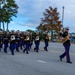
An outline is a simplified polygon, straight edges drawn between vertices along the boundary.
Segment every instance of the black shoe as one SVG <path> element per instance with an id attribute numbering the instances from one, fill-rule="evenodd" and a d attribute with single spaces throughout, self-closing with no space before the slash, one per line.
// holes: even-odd
<path id="1" fill-rule="evenodd" d="M 16 51 L 19 52 L 19 50 Z"/>
<path id="2" fill-rule="evenodd" d="M 35 51 L 38 52 L 40 51 Z"/>
<path id="3" fill-rule="evenodd" d="M 3 52 L 8 53 L 6 51 Z"/>
<path id="4" fill-rule="evenodd" d="M 45 50 L 46 50 L 45 46 L 44 49 Z"/>
<path id="5" fill-rule="evenodd" d="M 23 53 L 25 53 L 25 49 L 24 48 Z"/>
<path id="6" fill-rule="evenodd" d="M 26 54 L 29 54 L 27 51 Z"/>
<path id="7" fill-rule="evenodd" d="M 1 52 L 1 47 L 0 50 Z"/>
<path id="8" fill-rule="evenodd" d="M 13 53 L 12 55 L 14 55 Z"/>
<path id="9" fill-rule="evenodd" d="M 60 61 L 62 61 L 62 59 L 59 55 Z"/>
<path id="10" fill-rule="evenodd" d="M 16 51 L 19 52 L 18 48 L 16 48 Z"/>
<path id="11" fill-rule="evenodd" d="M 44 49 L 46 51 L 48 51 L 45 46 Z"/>
<path id="12" fill-rule="evenodd" d="M 21 50 L 23 49 L 21 48 L 20 48 Z"/>
<path id="13" fill-rule="evenodd" d="M 66 62 L 72 64 L 71 60 L 70 62 Z"/>
<path id="14" fill-rule="evenodd" d="M 49 50 L 44 50 L 47 51 Z"/>
<path id="15" fill-rule="evenodd" d="M 34 53 L 36 49 L 37 48 L 34 48 Z"/>

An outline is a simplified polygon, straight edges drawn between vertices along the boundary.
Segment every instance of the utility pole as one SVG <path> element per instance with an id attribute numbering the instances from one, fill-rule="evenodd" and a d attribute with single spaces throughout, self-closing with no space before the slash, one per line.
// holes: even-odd
<path id="1" fill-rule="evenodd" d="M 64 5 L 62 8 L 62 28 L 64 24 L 63 25 L 64 17 Z"/>

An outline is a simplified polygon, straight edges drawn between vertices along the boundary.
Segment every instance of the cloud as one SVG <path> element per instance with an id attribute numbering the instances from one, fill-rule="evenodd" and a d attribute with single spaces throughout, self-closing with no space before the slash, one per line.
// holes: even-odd
<path id="1" fill-rule="evenodd" d="M 39 25 L 41 21 L 41 20 L 39 19 L 43 17 L 43 13 L 45 10 L 46 9 L 50 8 L 48 7 L 50 6 L 59 8 L 58 9 L 58 11 L 60 15 L 60 21 L 62 18 L 62 7 L 64 6 L 65 7 L 64 10 L 64 24 L 65 26 L 69 25 L 71 27 L 72 24 L 74 27 L 75 19 L 74 21 L 75 15 L 74 16 L 75 12 L 75 9 L 74 11 L 75 5 L 75 0 L 21 0 L 23 1 L 19 0 L 15 0 L 19 7 L 18 18 L 20 14 L 21 17 L 18 19 L 22 19 L 23 17 L 22 23 L 23 21 L 23 25 L 27 25 L 27 27 L 31 26 L 29 27 L 35 27 L 35 28 Z M 27 18 L 27 22 L 26 20 Z"/>

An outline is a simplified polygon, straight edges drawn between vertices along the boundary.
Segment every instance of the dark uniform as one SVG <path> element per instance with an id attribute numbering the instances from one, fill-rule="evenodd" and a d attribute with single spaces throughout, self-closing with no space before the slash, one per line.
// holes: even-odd
<path id="1" fill-rule="evenodd" d="M 3 36 L 4 35 L 0 34 L 0 52 L 3 44 Z"/>
<path id="2" fill-rule="evenodd" d="M 15 36 L 12 32 L 12 34 L 10 34 L 10 46 L 11 54 L 14 55 L 14 50 L 16 46 L 15 45 Z"/>
<path id="3" fill-rule="evenodd" d="M 4 52 L 7 53 L 8 44 L 9 42 L 9 38 L 7 34 L 6 33 L 3 35 L 3 39 L 4 47 Z"/>
<path id="4" fill-rule="evenodd" d="M 23 46 L 24 48 L 24 35 L 22 34 L 20 34 L 20 46 L 21 50 Z"/>
<path id="5" fill-rule="evenodd" d="M 34 40 L 35 44 L 35 46 L 34 51 L 39 52 L 39 51 L 40 39 L 39 33 L 36 33 Z"/>
<path id="6" fill-rule="evenodd" d="M 26 34 L 24 34 L 24 44 L 25 48 L 24 48 L 23 52 L 24 54 L 26 50 L 26 54 L 29 54 L 29 48 L 30 40 L 29 33 L 26 32 Z"/>
<path id="7" fill-rule="evenodd" d="M 29 50 L 30 48 L 31 50 L 31 48 L 33 44 L 33 37 L 31 32 L 29 36 L 30 38 Z"/>
<path id="8" fill-rule="evenodd" d="M 70 51 L 70 39 L 68 37 L 67 40 L 63 42 L 63 45 L 65 49 L 65 51 L 61 56 L 60 54 L 60 59 L 62 62 L 62 57 L 63 59 L 66 55 L 66 59 L 67 63 L 72 63 L 70 60 L 69 49 Z M 64 33 L 60 33 L 60 37 L 61 35 L 63 37 L 63 41 L 69 34 L 68 31 L 69 29 L 67 27 Z"/>
<path id="9" fill-rule="evenodd" d="M 49 38 L 48 33 L 45 33 L 44 36 L 45 47 L 44 48 L 45 51 L 48 51 L 47 46 L 48 48 L 49 42 Z"/>
<path id="10" fill-rule="evenodd" d="M 20 41 L 20 37 L 17 33 L 15 38 L 16 46 L 16 51 L 19 52 Z"/>

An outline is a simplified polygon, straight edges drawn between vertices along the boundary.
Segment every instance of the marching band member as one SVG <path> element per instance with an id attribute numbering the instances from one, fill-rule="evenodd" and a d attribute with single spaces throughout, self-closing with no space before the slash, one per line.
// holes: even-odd
<path id="1" fill-rule="evenodd" d="M 31 50 L 31 48 L 33 44 L 33 38 L 32 33 L 29 33 L 30 39 L 30 43 L 29 47 Z"/>
<path id="2" fill-rule="evenodd" d="M 35 45 L 34 52 L 36 49 L 36 52 L 40 52 L 38 51 L 39 49 L 40 39 L 39 32 L 36 32 L 35 39 L 34 37 Z"/>
<path id="3" fill-rule="evenodd" d="M 44 50 L 47 51 L 48 51 L 47 46 L 48 48 L 49 42 L 49 36 L 47 32 L 47 31 L 42 35 L 44 35 L 44 39 L 45 45 Z"/>
<path id="4" fill-rule="evenodd" d="M 19 52 L 19 48 L 20 42 L 20 35 L 18 31 L 17 31 L 15 36 L 15 40 L 16 44 L 15 42 L 16 46 L 16 51 Z"/>
<path id="5" fill-rule="evenodd" d="M 24 54 L 26 50 L 26 54 L 29 54 L 28 50 L 29 52 L 29 45 L 30 41 L 29 32 L 25 32 L 24 35 L 24 41 L 25 49 L 23 51 Z"/>
<path id="6" fill-rule="evenodd" d="M 4 46 L 4 52 L 7 53 L 7 49 L 9 41 L 9 38 L 7 32 L 5 32 L 3 36 L 3 40 Z"/>
<path id="7" fill-rule="evenodd" d="M 15 35 L 13 29 L 10 34 L 10 46 L 11 54 L 14 55 L 15 43 Z"/>
<path id="8" fill-rule="evenodd" d="M 59 34 L 61 35 L 60 36 L 64 37 L 63 38 L 62 40 L 64 48 L 65 48 L 65 52 L 61 55 L 60 54 L 60 59 L 62 62 L 62 60 L 66 55 L 66 59 L 67 63 L 72 63 L 70 60 L 69 49 L 70 51 L 70 41 L 69 37 L 70 39 L 69 28 L 66 28 L 64 32 Z"/>
<path id="9" fill-rule="evenodd" d="M 20 48 L 21 50 L 24 45 L 24 35 L 21 31 L 20 38 Z"/>
<path id="10" fill-rule="evenodd" d="M 0 52 L 3 44 L 3 33 L 4 32 L 0 31 Z"/>

